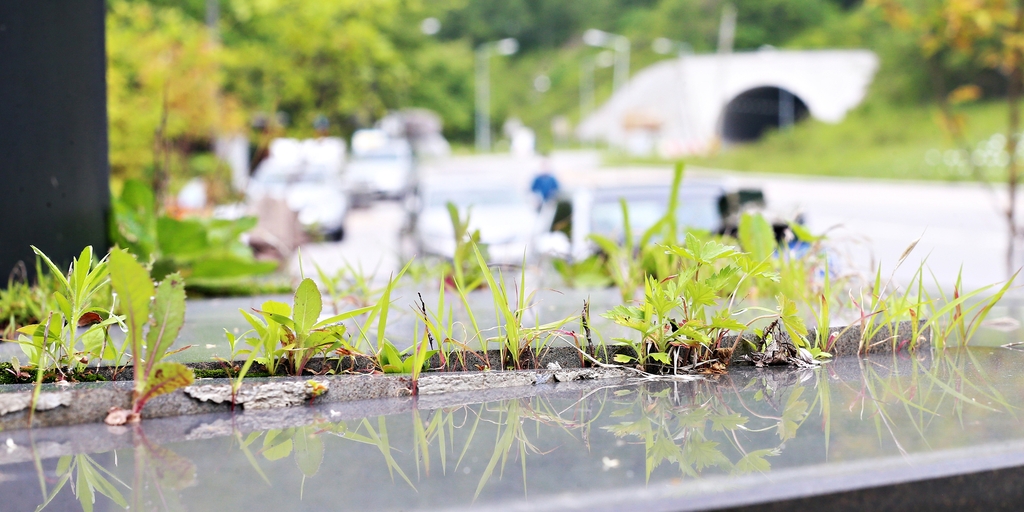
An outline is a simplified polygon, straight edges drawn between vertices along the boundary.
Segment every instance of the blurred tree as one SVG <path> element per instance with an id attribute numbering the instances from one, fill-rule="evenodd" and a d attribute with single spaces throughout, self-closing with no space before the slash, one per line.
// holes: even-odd
<path id="1" fill-rule="evenodd" d="M 977 99 L 982 92 L 976 84 L 963 85 L 949 92 L 944 81 L 943 65 L 951 59 L 966 59 L 998 71 L 1006 77 L 1008 112 L 1006 141 L 1008 198 L 1004 212 L 1008 230 L 1007 272 L 1012 274 L 1015 263 L 1015 248 L 1024 234 L 1017 222 L 1018 199 L 1017 186 L 1020 181 L 1018 150 L 1020 135 L 1020 113 L 1019 104 L 1024 73 L 1024 0 L 870 0 L 870 4 L 879 8 L 894 27 L 914 35 L 934 81 L 934 87 L 944 126 L 953 138 L 971 155 L 970 148 L 963 129 L 965 119 L 953 109 L 958 104 Z M 976 169 L 972 158 L 967 158 L 972 168 Z"/>
<path id="2" fill-rule="evenodd" d="M 387 110 L 406 103 L 411 69 L 390 35 L 392 31 L 417 30 L 413 23 L 402 23 L 417 6 L 398 0 L 321 0 L 314 2 L 297 2 L 289 0 L 231 0 L 223 14 L 222 40 L 230 52 L 226 90 L 237 95 L 253 110 L 286 113 L 294 125 L 306 131 L 317 114 L 326 114 L 334 126 L 352 128 L 370 123 Z"/>
<path id="3" fill-rule="evenodd" d="M 204 26 L 184 16 L 177 9 L 154 7 L 146 4 L 114 0 L 109 3 L 107 20 L 108 92 L 111 170 L 115 179 L 144 178 L 152 185 L 159 201 L 163 197 L 171 168 L 186 165 L 194 144 L 207 144 L 215 132 L 239 128 L 242 122 L 241 109 L 233 98 L 220 94 L 222 50 L 209 37 Z"/>

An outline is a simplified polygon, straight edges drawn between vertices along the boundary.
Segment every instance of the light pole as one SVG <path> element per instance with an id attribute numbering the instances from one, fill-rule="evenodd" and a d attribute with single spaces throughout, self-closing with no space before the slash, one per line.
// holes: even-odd
<path id="1" fill-rule="evenodd" d="M 597 55 L 588 55 L 584 56 L 581 62 L 580 91 L 580 122 L 593 111 L 595 103 L 594 90 L 594 79 L 595 67 L 600 68 L 606 68 L 612 65 L 614 61 L 611 52 L 603 51 Z"/>
<path id="2" fill-rule="evenodd" d="M 624 36 L 610 33 L 596 29 L 588 29 L 583 35 L 583 39 L 584 43 L 590 46 L 607 48 L 615 51 L 615 63 L 613 87 L 616 92 L 623 88 L 628 81 L 629 75 L 630 42 L 628 38 Z"/>
<path id="3" fill-rule="evenodd" d="M 518 41 L 512 37 L 500 40 L 484 43 L 479 46 L 476 51 L 475 88 L 476 111 L 475 120 L 475 145 L 478 152 L 490 151 L 491 147 L 490 120 L 490 97 L 489 64 L 490 57 L 494 55 L 508 56 L 518 52 Z"/>

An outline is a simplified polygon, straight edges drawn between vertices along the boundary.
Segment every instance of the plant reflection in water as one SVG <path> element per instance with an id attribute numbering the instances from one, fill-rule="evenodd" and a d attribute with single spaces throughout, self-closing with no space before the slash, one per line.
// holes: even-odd
<path id="1" fill-rule="evenodd" d="M 873 357 L 798 371 L 755 370 L 735 371 L 712 380 L 611 386 L 525 398 L 471 404 L 339 422 L 327 410 L 310 423 L 289 428 L 232 434 L 233 452 L 245 458 L 253 473 L 245 481 L 249 487 L 261 481 L 276 493 L 304 499 L 315 486 L 315 494 L 360 492 L 366 489 L 346 488 L 335 459 L 355 460 L 359 471 L 389 477 L 405 500 L 444 488 L 445 498 L 466 504 L 513 492 L 528 497 L 527 487 L 549 486 L 550 474 L 538 480 L 548 457 L 560 458 L 565 472 L 575 465 L 621 472 L 593 476 L 592 487 L 620 481 L 625 473 L 644 466 L 646 482 L 768 472 L 773 468 L 863 457 L 910 453 L 964 445 L 987 422 L 1012 422 L 1017 408 L 1006 399 L 1015 389 L 1010 371 L 983 371 L 1000 366 L 1001 356 L 968 351 L 949 351 L 940 357 L 916 356 Z M 107 457 L 73 454 L 57 461 L 55 474 L 43 471 L 52 461 L 36 461 L 42 494 L 41 510 L 60 493 L 73 493 L 88 512 L 98 496 L 121 508 L 173 510 L 181 508 L 181 491 L 196 483 L 197 467 L 188 459 L 148 441 L 141 425 L 125 431 L 132 436 L 132 477 L 116 464 L 120 450 Z M 302 479 L 295 489 L 284 476 L 289 471 Z M 506 469 L 522 474 L 506 480 Z M 376 449 L 361 451 L 356 444 Z"/>
<path id="2" fill-rule="evenodd" d="M 94 508 L 98 495 L 104 496 L 120 507 L 133 510 L 185 510 L 179 495 L 180 491 L 195 484 L 197 471 L 193 462 L 164 447 L 151 443 L 147 438 L 141 425 L 137 424 L 131 427 L 116 427 L 132 437 L 133 478 L 131 487 L 114 473 L 119 460 L 115 451 L 111 468 L 105 467 L 94 458 L 86 454 L 69 455 L 58 458 L 55 474 L 56 480 L 51 489 L 47 484 L 53 481 L 47 476 L 43 463 L 37 455 L 34 462 L 44 501 L 35 510 L 43 510 L 66 488 L 75 495 L 85 512 L 91 512 Z M 131 500 L 130 507 L 121 489 L 129 493 Z M 37 454 L 33 443 L 33 453 Z"/>

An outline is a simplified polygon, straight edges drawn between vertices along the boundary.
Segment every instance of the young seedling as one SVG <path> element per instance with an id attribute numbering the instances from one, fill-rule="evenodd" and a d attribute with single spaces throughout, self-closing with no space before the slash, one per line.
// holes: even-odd
<path id="1" fill-rule="evenodd" d="M 269 301 L 264 304 L 265 310 L 254 310 L 263 317 L 265 323 L 242 311 L 260 338 L 252 338 L 250 343 L 255 347 L 242 370 L 248 370 L 252 360 L 261 348 L 264 360 L 271 362 L 267 369 L 277 371 L 276 362 L 282 354 L 291 374 L 297 376 L 302 375 L 309 361 L 318 354 L 323 355 L 340 348 L 355 352 L 346 335 L 346 328 L 341 322 L 374 310 L 378 306 L 370 306 L 348 311 L 318 322 L 322 309 L 322 297 L 315 283 L 310 278 L 304 278 L 294 294 L 292 307 L 277 302 Z"/>
<path id="2" fill-rule="evenodd" d="M 109 261 L 111 285 L 120 298 L 127 331 L 126 348 L 130 349 L 134 371 L 134 382 L 132 406 L 130 412 L 113 407 L 105 421 L 112 425 L 139 422 L 144 405 L 152 398 L 192 384 L 194 380 L 193 372 L 181 363 L 163 361 L 184 323 L 185 309 L 185 297 L 184 280 L 176 273 L 168 276 L 154 288 L 148 271 L 131 254 L 121 249 L 113 249 L 110 254 Z M 149 328 L 144 336 L 144 329 L 147 324 Z"/>
<path id="3" fill-rule="evenodd" d="M 73 262 L 66 276 L 49 258 L 36 247 L 31 247 L 51 271 L 56 284 L 52 297 L 56 307 L 41 324 L 29 325 L 19 328 L 21 348 L 38 371 L 43 371 L 51 367 L 59 372 L 82 370 L 91 359 L 117 359 L 118 355 L 109 341 L 106 328 L 119 320 L 105 308 L 93 306 L 101 292 L 109 284 L 107 259 L 95 260 L 91 247 L 86 247 Z"/>

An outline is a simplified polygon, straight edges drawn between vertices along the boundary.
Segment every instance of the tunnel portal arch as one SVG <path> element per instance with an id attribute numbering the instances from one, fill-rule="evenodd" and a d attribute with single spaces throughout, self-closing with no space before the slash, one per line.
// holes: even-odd
<path id="1" fill-rule="evenodd" d="M 721 130 L 722 139 L 728 143 L 739 143 L 755 141 L 764 135 L 766 131 L 792 125 L 808 117 L 809 110 L 805 102 L 788 90 L 773 86 L 762 86 L 749 89 L 739 94 L 727 103 L 722 113 Z"/>

